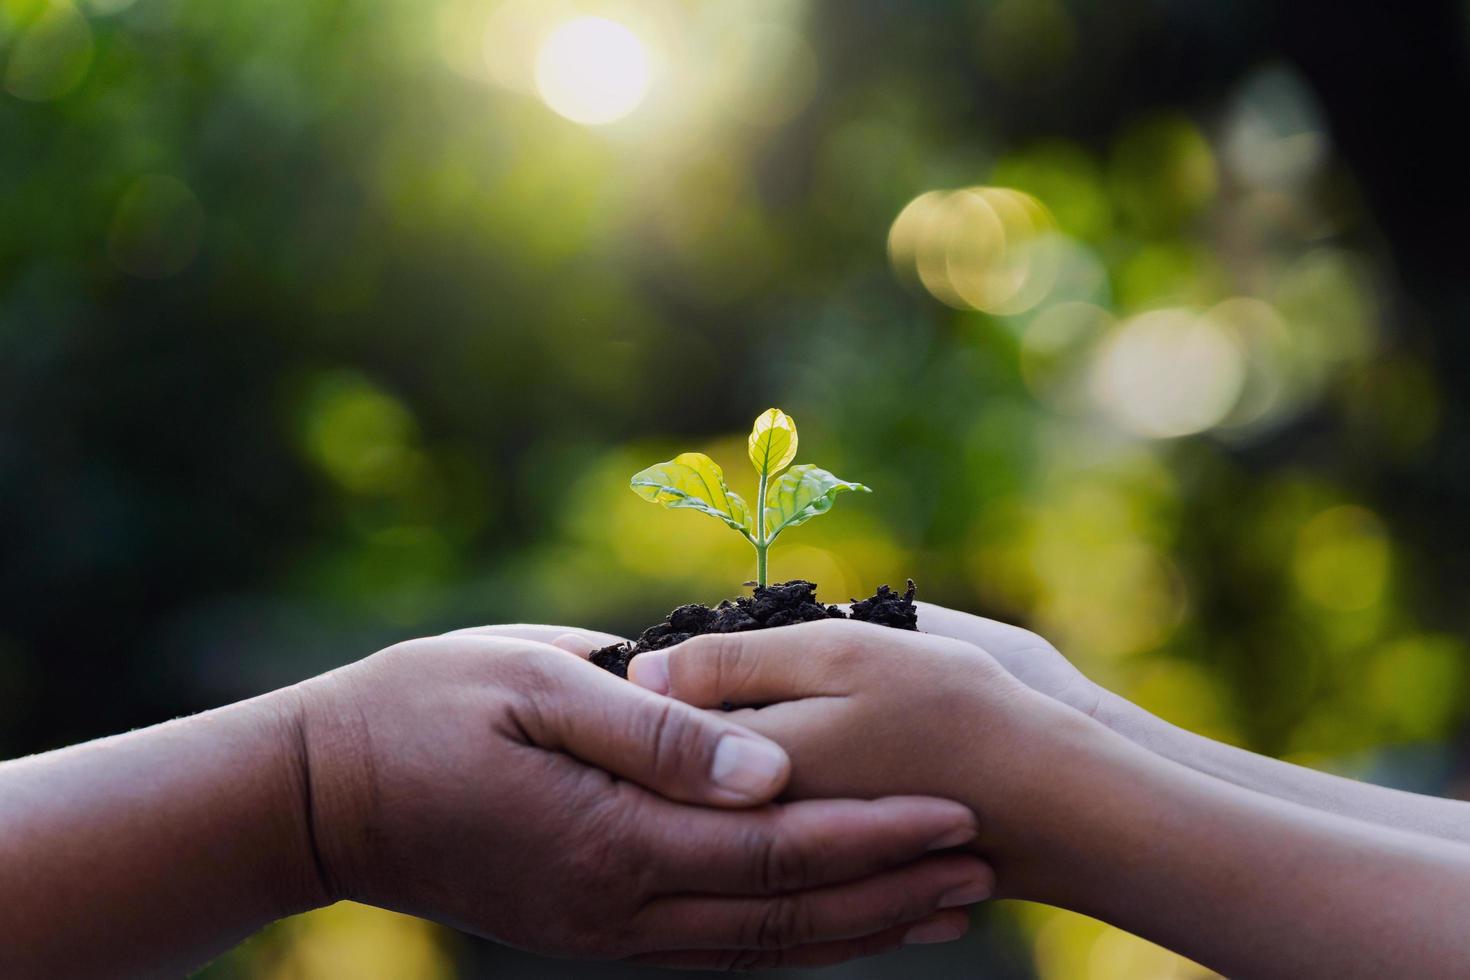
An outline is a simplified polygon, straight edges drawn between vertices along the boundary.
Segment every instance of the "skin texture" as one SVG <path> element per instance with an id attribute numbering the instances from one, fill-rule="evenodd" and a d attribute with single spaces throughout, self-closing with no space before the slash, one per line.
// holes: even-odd
<path id="1" fill-rule="evenodd" d="M 1191 733 L 1166 722 L 1089 680 L 1043 637 L 1024 629 L 931 604 L 919 603 L 920 630 L 969 642 L 987 651 L 1012 675 L 1039 692 L 1083 712 L 1142 747 L 1195 770 L 1274 797 L 1380 825 L 1470 844 L 1470 803 L 1413 794 L 1339 777 L 1265 757 Z"/>
<path id="2" fill-rule="evenodd" d="M 1147 751 L 1086 714 L 1029 686 L 972 643 L 841 620 L 753 633 L 703 637 L 633 660 L 632 681 L 695 706 L 744 705 L 728 717 L 783 744 L 793 759 L 792 797 L 879 796 L 894 792 L 944 795 L 973 807 L 983 829 L 976 848 L 996 867 L 1000 895 L 1044 902 L 1089 914 L 1161 943 L 1227 975 L 1246 977 L 1458 976 L 1470 961 L 1470 930 L 1464 929 L 1463 910 L 1470 901 L 1470 846 L 1357 820 L 1243 788 Z"/>
<path id="3" fill-rule="evenodd" d="M 956 802 L 912 797 L 770 803 L 789 780 L 789 761 L 779 748 L 730 721 L 671 702 L 613 678 L 569 652 L 610 641 L 551 627 L 505 627 L 411 641 L 290 689 L 179 721 L 0 765 L 0 977 L 179 976 L 276 918 L 347 898 L 434 918 L 519 947 L 550 954 L 727 968 L 830 963 L 900 945 L 958 938 L 968 921 L 963 907 L 990 895 L 994 876 L 978 857 L 953 850 L 976 836 L 974 816 Z M 742 756 L 720 749 L 731 738 L 754 750 Z"/>

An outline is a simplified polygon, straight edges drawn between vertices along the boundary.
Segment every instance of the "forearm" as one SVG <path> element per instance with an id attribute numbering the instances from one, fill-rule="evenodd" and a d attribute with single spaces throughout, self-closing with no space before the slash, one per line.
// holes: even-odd
<path id="1" fill-rule="evenodd" d="M 1085 678 L 1051 644 L 1024 629 L 937 606 L 920 604 L 922 629 L 968 642 L 992 653 L 1011 674 L 1038 691 L 1094 717 L 1129 740 L 1158 755 L 1233 784 L 1324 811 L 1400 829 L 1470 843 L 1470 803 L 1414 795 L 1317 772 L 1227 746 L 1173 727 Z"/>
<path id="2" fill-rule="evenodd" d="M 1175 727 L 1122 699 L 1105 692 L 1097 713 L 1098 719 L 1129 740 L 1158 755 L 1238 786 L 1316 809 L 1385 826 L 1470 844 L 1470 803 L 1413 794 L 1348 779 L 1294 765 L 1229 746 Z"/>
<path id="3" fill-rule="evenodd" d="M 1339 817 L 1234 786 L 1163 759 L 1096 727 L 1039 749 L 1028 782 L 1014 790 L 1028 799 L 1025 818 L 996 845 L 1001 885 L 1011 895 L 1066 907 L 1100 918 L 1176 950 L 1230 976 L 1443 976 L 1462 972 L 1470 961 L 1470 931 L 1464 927 L 1463 909 L 1470 905 L 1470 847 Z M 977 788 L 976 797 L 994 794 L 994 787 Z"/>
<path id="4" fill-rule="evenodd" d="M 326 901 L 315 866 L 308 822 L 308 789 L 297 730 L 295 692 L 289 690 L 162 725 L 0 765 L 0 975 L 22 977 L 180 975 L 274 919 Z"/>

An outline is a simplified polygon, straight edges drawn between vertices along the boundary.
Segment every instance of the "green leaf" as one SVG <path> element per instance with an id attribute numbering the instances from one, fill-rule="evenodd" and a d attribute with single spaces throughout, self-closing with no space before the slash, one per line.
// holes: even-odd
<path id="1" fill-rule="evenodd" d="M 645 499 L 672 508 L 691 508 L 718 518 L 747 537 L 751 537 L 754 526 L 749 507 L 739 495 L 729 490 L 725 483 L 722 468 L 704 453 L 683 453 L 672 460 L 657 464 L 641 471 L 631 478 L 631 489 Z"/>
<path id="2" fill-rule="evenodd" d="M 849 490 L 871 492 L 869 488 L 861 484 L 843 480 L 812 464 L 798 464 L 787 471 L 769 486 L 764 519 L 768 540 L 772 540 L 784 529 L 802 524 L 830 509 L 839 493 Z"/>
<path id="3" fill-rule="evenodd" d="M 757 418 L 748 439 L 749 457 L 759 476 L 773 477 L 791 463 L 797 451 L 798 441 L 796 426 L 793 419 L 777 408 L 770 408 Z"/>

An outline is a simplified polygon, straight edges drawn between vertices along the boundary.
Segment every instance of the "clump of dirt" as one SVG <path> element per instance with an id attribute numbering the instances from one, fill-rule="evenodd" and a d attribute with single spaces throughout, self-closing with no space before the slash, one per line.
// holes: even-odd
<path id="1" fill-rule="evenodd" d="M 629 661 L 642 652 L 670 647 L 700 634 L 741 632 L 827 619 L 852 619 L 905 630 L 917 631 L 917 612 L 914 605 L 916 586 L 910 579 L 905 592 L 899 593 L 883 584 L 872 597 L 859 601 L 854 599 L 847 614 L 836 605 L 823 605 L 816 600 L 816 584 L 802 579 L 766 586 L 756 586 L 752 595 L 722 602 L 713 608 L 700 604 L 688 604 L 676 608 L 661 622 L 646 629 L 635 642 L 615 644 L 592 652 L 591 662 L 626 679 Z"/>

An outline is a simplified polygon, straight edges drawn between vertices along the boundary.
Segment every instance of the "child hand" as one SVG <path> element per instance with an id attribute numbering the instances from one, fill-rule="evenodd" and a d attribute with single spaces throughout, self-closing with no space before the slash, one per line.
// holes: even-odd
<path id="1" fill-rule="evenodd" d="M 636 684 L 699 707 L 736 706 L 728 718 L 781 744 L 793 759 L 788 792 L 795 797 L 854 796 L 873 798 L 899 793 L 929 794 L 960 800 L 975 809 L 988 836 L 1027 820 L 1024 804 L 1031 786 L 1047 776 L 1033 765 L 1040 749 L 1093 724 L 1074 710 L 1025 686 L 977 646 L 949 638 L 887 629 L 857 622 L 834 620 L 745 633 L 700 636 L 671 649 L 641 654 L 630 663 L 630 679 Z"/>

